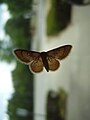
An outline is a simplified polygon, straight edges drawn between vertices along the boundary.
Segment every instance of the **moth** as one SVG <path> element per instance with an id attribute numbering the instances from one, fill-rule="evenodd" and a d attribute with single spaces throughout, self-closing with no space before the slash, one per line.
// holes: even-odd
<path id="1" fill-rule="evenodd" d="M 59 47 L 46 52 L 28 51 L 30 50 L 16 49 L 14 50 L 14 54 L 18 60 L 27 65 L 29 65 L 29 69 L 33 72 L 38 73 L 44 70 L 42 69 L 45 68 L 48 73 L 50 71 L 48 70 L 53 71 L 57 70 L 60 66 L 60 60 L 61 60 L 67 57 L 71 50 L 72 46 L 70 45 L 65 45 L 60 47 Z"/>

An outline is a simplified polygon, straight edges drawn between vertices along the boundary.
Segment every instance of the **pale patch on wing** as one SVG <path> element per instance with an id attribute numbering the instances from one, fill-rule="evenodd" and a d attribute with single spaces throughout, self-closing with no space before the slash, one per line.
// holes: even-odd
<path id="1" fill-rule="evenodd" d="M 29 69 L 33 72 L 38 73 L 42 71 L 43 69 L 43 63 L 41 58 L 40 58 L 36 60 L 35 60 L 29 65 Z"/>
<path id="2" fill-rule="evenodd" d="M 50 57 L 48 58 L 49 70 L 53 71 L 57 70 L 60 66 L 60 65 L 59 61 L 54 58 Z"/>
<path id="3" fill-rule="evenodd" d="M 31 51 L 19 49 L 15 49 L 17 50 L 14 50 L 13 54 L 14 52 L 14 54 L 20 62 L 27 64 L 31 64 L 29 63 L 34 60 L 40 56 L 40 53 L 38 52 Z"/>
<path id="4" fill-rule="evenodd" d="M 68 56 L 69 52 L 70 53 L 72 46 L 70 45 L 64 45 L 66 46 L 62 46 L 55 49 L 51 50 L 47 52 L 47 55 L 57 59 L 60 59 L 61 60 Z"/>

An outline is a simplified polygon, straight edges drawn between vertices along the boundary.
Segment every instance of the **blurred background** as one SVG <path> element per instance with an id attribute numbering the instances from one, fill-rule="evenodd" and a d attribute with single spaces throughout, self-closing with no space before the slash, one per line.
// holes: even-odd
<path id="1" fill-rule="evenodd" d="M 14 0 L 0 0 L 0 120 L 90 120 L 90 97 L 89 93 L 90 89 L 90 48 L 89 50 L 90 42 L 90 1 L 88 0 Z M 56 71 L 47 73 L 45 70 L 38 74 L 34 74 L 30 72 L 27 66 L 17 61 L 13 55 L 12 52 L 15 48 L 19 48 L 28 50 L 43 51 L 47 51 L 67 44 L 73 45 L 73 47 L 69 56 L 64 60 L 60 62 L 61 64 L 60 68 Z"/>

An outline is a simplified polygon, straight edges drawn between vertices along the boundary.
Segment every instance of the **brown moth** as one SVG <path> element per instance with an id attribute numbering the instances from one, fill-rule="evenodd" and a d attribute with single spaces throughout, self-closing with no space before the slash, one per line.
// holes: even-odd
<path id="1" fill-rule="evenodd" d="M 26 63 L 24 64 L 29 65 L 30 70 L 33 72 L 38 73 L 42 71 L 44 66 L 47 72 L 49 72 L 49 70 L 54 71 L 58 69 L 60 65 L 59 59 L 60 60 L 61 60 L 68 56 L 69 52 L 70 53 L 72 46 L 70 45 L 64 45 L 66 46 L 62 46 L 51 50 L 46 52 L 41 52 L 31 51 L 20 49 L 18 49 L 14 50 L 14 54 L 18 59 L 20 61 L 23 63 Z"/>

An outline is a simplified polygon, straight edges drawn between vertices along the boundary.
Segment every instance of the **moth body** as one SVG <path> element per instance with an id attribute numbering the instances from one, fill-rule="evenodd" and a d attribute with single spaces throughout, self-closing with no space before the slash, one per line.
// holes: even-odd
<path id="1" fill-rule="evenodd" d="M 70 45 L 65 45 L 60 47 L 47 51 L 48 52 L 46 52 L 29 51 L 29 50 L 18 49 L 14 50 L 14 54 L 18 60 L 27 65 L 29 65 L 30 70 L 33 72 L 38 73 L 42 71 L 43 71 L 44 66 L 47 72 L 52 71 L 53 71 L 57 70 L 60 66 L 60 61 L 65 58 L 67 57 L 71 50 L 72 46 Z"/>
<path id="2" fill-rule="evenodd" d="M 47 59 L 48 59 L 47 54 L 46 52 L 41 52 L 41 54 L 40 54 L 42 59 L 43 65 L 45 68 L 48 73 L 49 71 L 49 65 Z"/>

